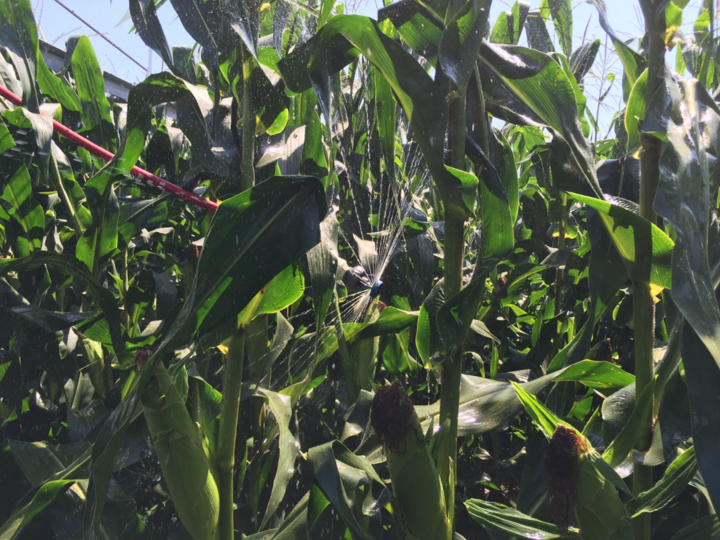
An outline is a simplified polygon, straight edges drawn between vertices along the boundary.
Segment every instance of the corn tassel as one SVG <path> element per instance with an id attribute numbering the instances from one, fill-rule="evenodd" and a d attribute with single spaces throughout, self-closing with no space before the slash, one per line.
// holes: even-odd
<path id="1" fill-rule="evenodd" d="M 172 500 L 181 521 L 195 540 L 211 540 L 216 537 L 219 515 L 219 494 L 215 478 L 198 427 L 192 421 L 183 401 L 174 384 L 173 379 L 161 362 L 151 382 L 143 393 L 142 398 L 144 413 Z"/>
<path id="2" fill-rule="evenodd" d="M 382 387 L 377 393 L 372 403 L 371 421 L 379 440 L 383 444 L 391 476 L 393 493 L 398 504 L 399 521 L 407 540 L 445 540 L 451 537 L 450 525 L 445 508 L 445 500 L 436 467 L 430 451 L 429 443 L 426 439 L 413 405 L 398 381 L 392 385 Z"/>

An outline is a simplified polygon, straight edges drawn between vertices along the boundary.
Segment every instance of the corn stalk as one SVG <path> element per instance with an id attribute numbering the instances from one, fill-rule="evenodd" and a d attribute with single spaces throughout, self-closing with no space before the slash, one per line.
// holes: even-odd
<path id="1" fill-rule="evenodd" d="M 450 532 L 454 527 L 454 498 L 456 482 L 457 441 L 460 383 L 462 372 L 462 349 L 460 348 L 444 358 L 442 370 L 441 403 L 440 418 L 442 422 L 449 417 L 449 429 L 442 441 L 438 453 L 438 470 L 450 519 Z M 445 296 L 448 300 L 461 292 L 462 288 L 465 218 L 456 207 L 445 200 L 444 205 L 445 214 L 444 219 L 444 276 Z M 465 114 L 466 110 L 465 89 L 458 88 L 454 83 L 450 83 L 450 95 L 454 96 L 449 104 L 448 127 L 448 147 L 450 155 L 450 166 L 457 169 L 465 170 Z"/>
<path id="2" fill-rule="evenodd" d="M 254 58 L 243 43 L 242 48 L 242 65 L 243 83 L 242 106 L 242 165 L 240 191 L 245 191 L 253 186 L 255 181 L 254 170 L 254 161 L 256 118 L 255 112 L 252 107 L 251 86 L 251 77 L 254 65 Z"/>
<path id="3" fill-rule="evenodd" d="M 219 540 L 234 540 L 234 484 L 235 450 L 241 393 L 243 365 L 244 361 L 246 336 L 244 331 L 240 330 L 230 341 L 226 357 L 225 372 L 225 379 L 218 440 L 217 463 L 220 488 L 220 507 Z"/>
<path id="4" fill-rule="evenodd" d="M 636 396 L 640 396 L 645 388 L 651 383 L 653 377 L 654 307 L 653 298 L 649 284 L 633 281 L 633 309 L 635 356 Z M 646 114 L 658 92 L 662 92 L 665 62 L 665 35 L 666 25 L 664 9 L 658 9 L 659 1 L 641 0 L 641 6 L 645 20 L 649 43 L 648 54 L 648 73 L 646 99 Z M 653 206 L 660 178 L 660 170 L 661 140 L 651 135 L 642 134 L 640 201 L 640 215 L 652 223 L 658 221 Z M 652 488 L 652 467 L 636 464 L 633 476 L 633 492 L 637 495 Z M 632 521 L 636 540 L 649 540 L 651 535 L 649 514 L 643 514 Z M 650 413 L 638 437 L 636 448 L 641 451 L 646 451 L 650 446 L 652 438 L 653 420 Z M 639 246 L 638 259 L 652 256 L 648 251 L 652 246 Z"/>

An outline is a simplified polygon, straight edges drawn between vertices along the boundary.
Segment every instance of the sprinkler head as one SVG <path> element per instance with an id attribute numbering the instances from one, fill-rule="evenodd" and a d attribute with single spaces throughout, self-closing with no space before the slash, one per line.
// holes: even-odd
<path id="1" fill-rule="evenodd" d="M 379 296 L 383 283 L 382 281 L 378 280 L 373 285 L 371 290 L 370 297 L 372 299 L 374 299 Z"/>
<path id="2" fill-rule="evenodd" d="M 364 268 L 360 265 L 347 269 L 343 276 L 343 281 L 347 288 L 352 291 L 359 291 L 371 288 L 372 285 L 368 276 Z"/>

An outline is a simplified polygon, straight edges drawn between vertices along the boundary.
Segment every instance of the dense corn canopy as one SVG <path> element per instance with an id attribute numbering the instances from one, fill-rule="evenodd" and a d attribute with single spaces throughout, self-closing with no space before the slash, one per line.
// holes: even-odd
<path id="1" fill-rule="evenodd" d="M 716 292 L 720 276 L 718 57 L 715 2 L 637 0 L 638 6 L 593 0 L 579 8 L 567 0 L 517 1 L 508 9 L 490 0 L 399 0 L 380 7 L 329 0 L 130 0 L 106 6 L 128 8 L 122 52 L 106 54 L 94 35 L 82 36 L 41 14 L 65 2 L 0 1 L 0 540 L 29 538 L 249 540 L 468 540 L 496 538 L 673 540 L 714 538 L 720 533 L 720 426 L 720 313 Z M 162 59 L 133 85 L 109 74 L 111 62 L 133 61 L 135 45 Z M 641 35 L 628 40 L 626 19 L 636 6 Z M 43 41 L 65 36 L 64 53 Z M 80 18 L 86 2 L 64 7 Z M 584 25 L 583 8 L 599 26 Z"/>

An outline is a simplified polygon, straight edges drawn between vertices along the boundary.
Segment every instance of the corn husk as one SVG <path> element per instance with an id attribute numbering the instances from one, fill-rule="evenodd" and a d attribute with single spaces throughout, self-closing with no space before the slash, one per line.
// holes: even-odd
<path id="1" fill-rule="evenodd" d="M 574 513 L 584 540 L 630 540 L 634 538 L 629 518 L 626 513 L 625 508 L 614 485 L 601 474 L 586 454 L 581 459 L 576 490 L 577 498 Z"/>
<path id="2" fill-rule="evenodd" d="M 546 481 L 551 499 L 551 504 L 554 519 L 562 531 L 567 529 L 570 516 L 574 515 L 584 540 L 632 540 L 633 536 L 629 518 L 614 485 L 602 475 L 590 458 L 592 447 L 584 436 L 568 426 L 559 424 L 545 453 L 544 462 L 546 474 Z"/>
<path id="3" fill-rule="evenodd" d="M 446 540 L 449 536 L 450 523 L 447 517 L 443 492 L 436 467 L 430 451 L 430 443 L 426 439 L 415 411 L 401 386 L 397 382 L 391 387 L 385 387 L 378 392 L 373 402 L 372 423 L 378 436 L 383 442 L 392 482 L 392 487 L 398 509 L 398 518 L 407 540 Z M 397 409 L 393 409 L 400 391 L 404 399 Z M 380 425 L 387 418 L 392 419 L 391 425 Z M 391 400 L 383 399 L 391 392 L 395 394 Z M 389 427 L 389 431 L 382 430 Z"/>
<path id="4" fill-rule="evenodd" d="M 219 494 L 215 477 L 198 428 L 193 422 L 175 385 L 173 379 L 160 362 L 151 382 L 143 393 L 142 398 L 146 420 L 171 498 L 181 521 L 195 540 L 211 540 L 216 537 L 219 514 Z"/>

